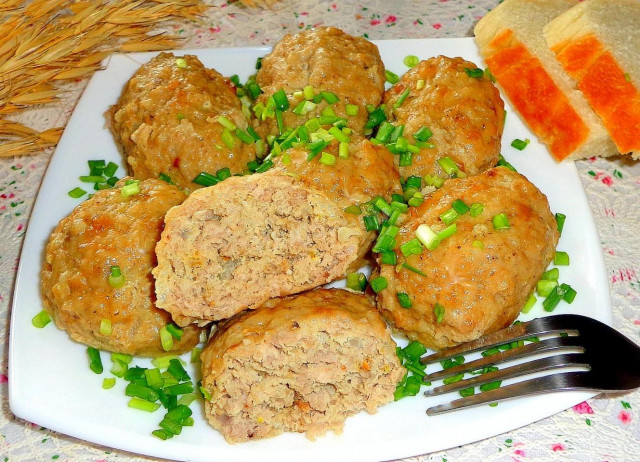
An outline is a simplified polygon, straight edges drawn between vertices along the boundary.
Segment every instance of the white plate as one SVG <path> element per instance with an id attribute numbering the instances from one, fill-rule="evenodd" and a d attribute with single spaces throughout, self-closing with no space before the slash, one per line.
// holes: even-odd
<path id="1" fill-rule="evenodd" d="M 88 159 L 107 159 L 123 164 L 102 115 L 117 99 L 124 84 L 142 62 L 148 61 L 153 53 L 114 55 L 105 69 L 94 75 L 71 117 L 50 164 L 35 205 L 25 240 L 16 283 L 11 325 L 9 375 L 10 407 L 17 416 L 59 432 L 97 443 L 157 457 L 192 460 L 243 461 L 256 456 L 265 461 L 305 460 L 384 460 L 401 458 L 453 447 L 502 433 L 554 414 L 592 396 L 586 393 L 560 393 L 505 402 L 496 407 L 484 406 L 434 417 L 426 417 L 426 408 L 448 400 L 454 395 L 426 399 L 422 394 L 382 407 L 376 415 L 362 413 L 348 419 L 341 435 L 330 434 L 312 443 L 300 434 L 286 434 L 267 440 L 230 445 L 204 421 L 201 405 L 193 404 L 196 425 L 172 440 L 162 441 L 150 435 L 162 417 L 161 410 L 151 414 L 127 408 L 123 379 L 111 390 L 101 389 L 102 380 L 111 374 L 96 375 L 89 370 L 85 347 L 72 341 L 52 324 L 41 330 L 34 328 L 30 319 L 42 309 L 39 293 L 39 277 L 44 247 L 53 228 L 79 201 L 68 197 L 67 192 L 79 184 L 77 177 L 86 174 Z M 548 196 L 553 212 L 566 213 L 567 221 L 558 248 L 571 254 L 571 266 L 561 268 L 561 279 L 577 290 L 578 295 L 572 305 L 561 303 L 556 313 L 581 313 L 611 324 L 610 297 L 599 240 L 582 185 L 573 163 L 556 164 L 507 104 L 508 113 L 503 142 L 504 156 Z M 435 40 L 398 40 L 377 42 L 387 68 L 400 74 L 407 70 L 402 61 L 407 54 L 414 54 L 422 58 L 438 55 L 461 56 L 477 63 L 481 61 L 471 38 Z M 190 50 L 207 65 L 226 75 L 239 74 L 243 81 L 253 72 L 256 58 L 267 54 L 268 48 Z M 531 138 L 531 143 L 522 153 L 509 146 L 514 138 Z M 539 301 L 527 318 L 544 315 Z M 103 354 L 105 372 L 110 368 L 108 355 Z"/>

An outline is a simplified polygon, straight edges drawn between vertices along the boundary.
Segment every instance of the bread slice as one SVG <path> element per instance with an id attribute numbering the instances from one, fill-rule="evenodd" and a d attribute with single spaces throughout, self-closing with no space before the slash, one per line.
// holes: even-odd
<path id="1" fill-rule="evenodd" d="M 592 108 L 600 117 L 621 154 L 631 152 L 636 159 L 640 157 L 640 0 L 586 0 L 565 12 L 546 25 L 543 30 L 545 40 L 566 72 L 575 82 Z"/>
<path id="2" fill-rule="evenodd" d="M 476 41 L 488 67 L 507 96 L 533 132 L 545 143 L 556 160 L 575 159 L 597 156 L 605 157 L 618 153 L 600 119 L 593 111 L 580 91 L 575 88 L 575 84 L 556 60 L 553 52 L 549 49 L 543 36 L 543 28 L 548 22 L 577 4 L 578 0 L 506 0 L 478 22 L 474 30 Z"/>

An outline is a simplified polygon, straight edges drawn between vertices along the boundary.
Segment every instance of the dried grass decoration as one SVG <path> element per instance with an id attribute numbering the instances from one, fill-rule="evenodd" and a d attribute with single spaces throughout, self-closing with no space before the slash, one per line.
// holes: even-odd
<path id="1" fill-rule="evenodd" d="M 113 52 L 151 51 L 174 48 L 180 43 L 181 38 L 153 31 L 159 24 L 171 20 L 185 20 L 196 21 L 203 16 L 208 6 L 201 0 L 88 0 L 84 1 L 56 0 L 0 0 L 0 157 L 28 154 L 56 145 L 63 128 L 55 128 L 40 132 L 5 118 L 31 107 L 56 101 L 61 91 L 59 86 L 61 82 L 89 77 L 98 69 L 103 58 Z"/>

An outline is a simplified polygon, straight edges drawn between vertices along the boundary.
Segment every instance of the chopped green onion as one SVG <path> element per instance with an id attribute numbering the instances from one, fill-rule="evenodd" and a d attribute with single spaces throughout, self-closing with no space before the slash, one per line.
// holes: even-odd
<path id="1" fill-rule="evenodd" d="M 82 197 L 85 193 L 86 195 L 86 191 L 79 187 L 76 187 L 68 192 L 68 195 L 73 198 L 76 199 Z"/>
<path id="2" fill-rule="evenodd" d="M 154 366 L 159 368 L 162 369 L 166 369 L 168 368 L 170 364 L 172 359 L 177 359 L 181 361 L 182 361 L 178 356 L 174 355 L 164 355 L 166 356 L 157 357 L 155 358 L 151 361 Z"/>
<path id="3" fill-rule="evenodd" d="M 400 248 L 401 253 L 406 257 L 413 255 L 417 255 L 422 253 L 423 249 L 420 238 L 416 239 L 413 239 L 401 245 Z M 417 236 L 417 230 L 416 233 Z"/>
<path id="4" fill-rule="evenodd" d="M 164 351 L 170 351 L 173 347 L 173 337 L 169 331 L 168 330 L 166 326 L 163 326 L 159 331 L 160 338 L 162 347 Z"/>
<path id="5" fill-rule="evenodd" d="M 367 123 L 365 124 L 365 128 L 374 128 L 381 124 L 381 123 L 387 119 L 386 115 L 382 106 L 380 106 L 373 110 L 369 115 Z"/>
<path id="6" fill-rule="evenodd" d="M 537 282 L 536 290 L 539 295 L 543 297 L 547 297 L 558 284 L 557 280 L 541 280 Z"/>
<path id="7" fill-rule="evenodd" d="M 395 252 L 393 251 L 386 250 L 382 250 L 380 253 L 381 259 L 381 264 L 393 265 L 397 264 L 397 256 Z"/>
<path id="8" fill-rule="evenodd" d="M 437 162 L 445 173 L 449 175 L 454 175 L 459 169 L 457 165 L 450 157 L 446 156 L 443 157 L 438 159 L 437 158 Z"/>
<path id="9" fill-rule="evenodd" d="M 414 68 L 420 61 L 418 57 L 414 55 L 409 55 L 404 58 L 403 62 L 406 66 L 410 68 Z"/>
<path id="10" fill-rule="evenodd" d="M 172 337 L 180 341 L 182 337 L 184 332 L 178 326 L 173 323 L 169 323 L 165 326 L 167 330 L 172 336 Z"/>
<path id="11" fill-rule="evenodd" d="M 527 314 L 533 307 L 537 301 L 537 299 L 533 293 L 531 294 L 530 294 L 522 309 L 522 313 Z"/>
<path id="12" fill-rule="evenodd" d="M 492 83 L 496 83 L 496 79 L 494 75 L 492 73 L 489 68 L 486 68 L 484 71 L 485 74 L 489 79 Z"/>
<path id="13" fill-rule="evenodd" d="M 389 70 L 385 70 L 385 75 L 386 81 L 393 85 L 393 84 L 397 83 L 400 79 L 398 75 L 393 72 Z"/>
<path id="14" fill-rule="evenodd" d="M 167 395 L 180 395 L 194 392 L 193 384 L 190 382 L 185 382 L 177 385 L 170 386 L 165 388 L 164 390 Z"/>
<path id="15" fill-rule="evenodd" d="M 484 245 L 482 241 L 478 240 L 474 240 L 472 243 L 473 248 L 484 249 Z"/>
<path id="16" fill-rule="evenodd" d="M 459 217 L 460 216 L 456 210 L 452 208 L 445 212 L 439 215 L 439 216 L 441 220 L 444 224 L 449 225 L 456 221 Z"/>
<path id="17" fill-rule="evenodd" d="M 348 158 L 349 154 L 349 146 L 348 142 L 340 142 L 339 145 L 339 150 L 338 157 L 342 159 L 344 159 Z"/>
<path id="18" fill-rule="evenodd" d="M 350 116 L 357 116 L 359 111 L 359 106 L 352 104 L 346 104 L 345 109 L 347 115 Z"/>
<path id="19" fill-rule="evenodd" d="M 484 205 L 481 203 L 473 203 L 470 208 L 470 213 L 471 217 L 476 217 L 483 213 L 484 209 Z"/>
<path id="20" fill-rule="evenodd" d="M 225 128 L 222 133 L 221 138 L 224 143 L 229 149 L 233 148 L 234 144 L 235 144 L 235 140 L 232 134 L 229 130 L 229 129 Z"/>
<path id="21" fill-rule="evenodd" d="M 499 214 L 495 215 L 492 219 L 493 226 L 495 230 L 499 230 L 508 229 L 510 228 L 510 224 L 507 216 L 504 212 Z"/>
<path id="22" fill-rule="evenodd" d="M 283 89 L 280 89 L 273 94 L 273 99 L 275 103 L 276 108 L 281 111 L 285 111 L 285 110 L 289 109 L 289 102 L 287 98 L 287 96 Z"/>
<path id="23" fill-rule="evenodd" d="M 396 109 L 400 107 L 406 99 L 408 96 L 410 92 L 410 91 L 408 88 L 404 90 L 404 91 L 400 96 L 398 100 L 394 103 L 393 108 Z"/>
<path id="24" fill-rule="evenodd" d="M 467 397 L 471 396 L 475 394 L 475 391 L 474 386 L 459 390 L 459 393 L 461 397 Z"/>
<path id="25" fill-rule="evenodd" d="M 107 178 L 101 175 L 90 175 L 88 176 L 80 176 L 79 179 L 81 182 L 88 183 L 105 183 Z"/>
<path id="26" fill-rule="evenodd" d="M 530 142 L 529 138 L 524 140 L 525 141 L 516 138 L 512 141 L 511 146 L 520 151 L 524 150 Z"/>
<path id="27" fill-rule="evenodd" d="M 374 215 L 367 215 L 363 217 L 363 219 L 366 231 L 377 231 L 379 228 L 379 224 L 376 216 Z"/>
<path id="28" fill-rule="evenodd" d="M 125 395 L 132 397 L 136 397 L 152 402 L 158 401 L 159 396 L 158 392 L 147 386 L 141 385 L 130 381 L 125 390 Z"/>
<path id="29" fill-rule="evenodd" d="M 87 347 L 87 353 L 90 361 L 89 366 L 92 371 L 97 374 L 101 374 L 103 371 L 103 367 L 100 355 L 100 353 L 97 349 L 92 347 Z"/>
<path id="30" fill-rule="evenodd" d="M 515 172 L 516 171 L 515 167 L 508 162 L 506 160 L 502 155 L 499 155 L 499 159 L 497 163 L 497 166 L 501 166 L 509 169 Z"/>
<path id="31" fill-rule="evenodd" d="M 339 99 L 333 92 L 327 91 L 321 91 L 321 93 L 320 93 L 325 101 L 329 104 L 333 104 L 338 103 Z"/>
<path id="32" fill-rule="evenodd" d="M 361 208 L 359 206 L 355 205 L 353 205 L 346 207 L 344 210 L 345 212 L 356 216 L 361 214 L 362 212 Z"/>
<path id="33" fill-rule="evenodd" d="M 243 143 L 248 144 L 253 144 L 255 141 L 253 137 L 243 130 L 239 128 L 238 127 L 235 131 L 235 136 L 243 142 Z"/>
<path id="34" fill-rule="evenodd" d="M 106 319 L 101 319 L 99 330 L 100 334 L 108 336 L 112 333 L 112 325 L 110 320 Z"/>
<path id="35" fill-rule="evenodd" d="M 399 304 L 404 308 L 411 308 L 412 304 L 409 296 L 405 293 L 398 293 L 396 294 Z"/>
<path id="36" fill-rule="evenodd" d="M 176 58 L 175 63 L 177 67 L 183 69 L 187 68 L 187 63 L 185 59 L 183 58 Z"/>
<path id="37" fill-rule="evenodd" d="M 160 403 L 156 403 L 137 397 L 132 397 L 128 404 L 128 407 L 148 412 L 154 412 L 160 407 Z"/>
<path id="38" fill-rule="evenodd" d="M 102 387 L 104 389 L 110 389 L 114 387 L 116 383 L 116 379 L 112 377 L 108 378 L 104 378 L 103 380 Z"/>
<path id="39" fill-rule="evenodd" d="M 225 128 L 231 131 L 235 131 L 238 127 L 231 121 L 226 117 L 222 115 L 220 115 L 217 119 L 218 123 L 219 123 Z"/>
<path id="40" fill-rule="evenodd" d="M 51 322 L 51 319 L 49 314 L 44 310 L 42 310 L 36 315 L 32 318 L 32 324 L 34 327 L 41 328 L 45 327 L 45 326 Z"/>
<path id="41" fill-rule="evenodd" d="M 427 277 L 428 275 L 417 268 L 405 262 L 403 262 L 400 266 L 403 268 L 413 272 L 424 277 Z"/>
<path id="42" fill-rule="evenodd" d="M 545 311 L 550 312 L 554 310 L 563 298 L 565 294 L 565 290 L 560 285 L 556 285 L 545 299 L 542 304 Z"/>
<path id="43" fill-rule="evenodd" d="M 157 437 L 162 440 L 166 440 L 173 437 L 173 434 L 161 429 L 157 429 L 159 430 L 153 430 L 152 435 Z"/>
<path id="44" fill-rule="evenodd" d="M 424 126 L 422 126 L 417 132 L 413 134 L 413 137 L 416 141 L 425 142 L 431 138 L 433 134 L 431 130 Z"/>
<path id="45" fill-rule="evenodd" d="M 169 175 L 166 174 L 161 172 L 158 177 L 160 180 L 164 181 L 169 184 L 174 184 Z M 109 183 L 109 180 L 108 181 Z"/>
<path id="46" fill-rule="evenodd" d="M 388 286 L 388 283 L 386 278 L 382 276 L 378 276 L 370 281 L 369 283 L 371 287 L 375 293 L 378 293 L 384 289 Z"/>
<path id="47" fill-rule="evenodd" d="M 554 257 L 554 264 L 560 266 L 568 266 L 570 263 L 570 259 L 568 253 L 563 251 L 556 251 Z"/>
<path id="48" fill-rule="evenodd" d="M 480 392 L 484 392 L 499 388 L 500 387 L 502 382 L 501 380 L 496 380 L 498 381 L 494 381 L 486 383 L 485 383 L 479 386 Z"/>
<path id="49" fill-rule="evenodd" d="M 413 196 L 407 202 L 409 206 L 416 207 L 420 206 L 423 203 L 424 199 L 421 193 L 419 192 L 415 192 Z"/>
<path id="50" fill-rule="evenodd" d="M 405 152 L 400 154 L 399 159 L 399 166 L 411 166 L 412 164 L 412 157 L 413 157 L 411 152 Z"/>
<path id="51" fill-rule="evenodd" d="M 423 79 L 418 79 L 416 83 L 416 89 L 420 90 L 421 89 L 425 87 L 426 83 L 427 82 Z"/>
<path id="52" fill-rule="evenodd" d="M 418 226 L 415 232 L 415 235 L 420 242 L 429 250 L 433 251 L 439 246 L 440 242 L 437 235 L 427 224 L 422 224 Z"/>
<path id="53" fill-rule="evenodd" d="M 144 373 L 148 385 L 152 388 L 157 389 L 161 389 L 164 385 L 164 380 L 160 371 L 160 369 L 156 368 L 149 369 L 145 369 Z"/>
<path id="54" fill-rule="evenodd" d="M 255 171 L 257 173 L 262 173 L 270 169 L 274 165 L 272 160 L 268 159 L 270 160 L 267 160 L 258 166 Z"/>
<path id="55" fill-rule="evenodd" d="M 482 78 L 484 74 L 484 70 L 477 68 L 472 69 L 470 68 L 465 68 L 465 72 L 469 77 L 476 78 Z"/>
<path id="56" fill-rule="evenodd" d="M 346 287 L 352 290 L 360 292 L 364 291 L 366 287 L 367 283 L 366 277 L 363 273 L 357 272 L 347 274 Z"/>
<path id="57" fill-rule="evenodd" d="M 216 184 L 220 181 L 216 176 L 206 172 L 202 172 L 196 176 L 192 181 L 192 182 L 205 187 L 211 186 Z"/>
<path id="58" fill-rule="evenodd" d="M 185 381 L 190 379 L 189 375 L 183 367 L 181 363 L 178 359 L 171 359 L 169 367 L 167 369 L 169 373 L 179 381 Z"/>
<path id="59" fill-rule="evenodd" d="M 540 279 L 545 280 L 550 280 L 557 281 L 559 278 L 559 269 L 557 268 L 552 268 L 549 270 L 544 272 L 541 277 Z"/>
<path id="60" fill-rule="evenodd" d="M 559 286 L 564 290 L 564 293 L 563 300 L 570 304 L 572 303 L 575 298 L 577 294 L 576 290 L 571 287 L 570 285 L 564 283 Z"/>
<path id="61" fill-rule="evenodd" d="M 129 197 L 138 194 L 140 191 L 139 180 L 128 180 L 125 185 L 121 187 L 120 192 L 123 198 Z"/>
<path id="62" fill-rule="evenodd" d="M 452 204 L 452 207 L 458 214 L 462 215 L 466 213 L 470 210 L 470 208 L 465 202 L 460 199 L 456 199 Z"/>
<path id="63" fill-rule="evenodd" d="M 108 278 L 108 282 L 110 286 L 117 289 L 123 287 L 125 282 L 125 277 L 122 275 L 120 267 L 117 265 L 110 267 L 110 273 Z"/>
<path id="64" fill-rule="evenodd" d="M 88 166 L 90 171 L 90 175 L 103 175 L 105 167 L 105 161 L 103 160 L 88 160 Z"/>
<path id="65" fill-rule="evenodd" d="M 328 166 L 335 165 L 336 161 L 336 157 L 333 155 L 324 151 L 323 151 L 319 160 L 320 163 Z"/>
<path id="66" fill-rule="evenodd" d="M 560 234 L 561 236 L 564 225 L 567 216 L 561 213 L 556 213 L 555 216 L 556 221 L 559 234 Z"/>
<path id="67" fill-rule="evenodd" d="M 458 382 L 463 379 L 464 375 L 464 373 L 461 373 L 451 376 L 448 377 L 443 380 L 443 384 L 446 385 Z"/>
<path id="68" fill-rule="evenodd" d="M 445 312 L 445 307 L 438 303 L 436 303 L 434 307 L 434 313 L 436 317 L 436 322 L 440 324 L 443 320 Z"/>
<path id="69" fill-rule="evenodd" d="M 457 232 L 457 225 L 454 223 L 438 233 L 436 234 L 438 241 L 441 241 L 451 236 Z"/>

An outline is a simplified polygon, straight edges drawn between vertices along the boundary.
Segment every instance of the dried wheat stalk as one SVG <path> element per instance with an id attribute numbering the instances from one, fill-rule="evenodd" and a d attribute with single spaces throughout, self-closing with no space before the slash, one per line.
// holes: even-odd
<path id="1" fill-rule="evenodd" d="M 207 7 L 202 0 L 34 0 L 29 2 L 16 0 L 2 0 L 0 7 L 0 157 L 32 153 L 56 144 L 62 130 L 58 128 L 39 133 L 21 124 L 7 120 L 3 116 L 16 113 L 30 107 L 55 101 L 60 93 L 59 83 L 66 80 L 86 78 L 99 68 L 103 57 L 114 51 L 148 51 L 173 48 L 181 41 L 178 37 L 153 32 L 158 25 L 169 20 L 196 20 L 203 15 Z"/>

